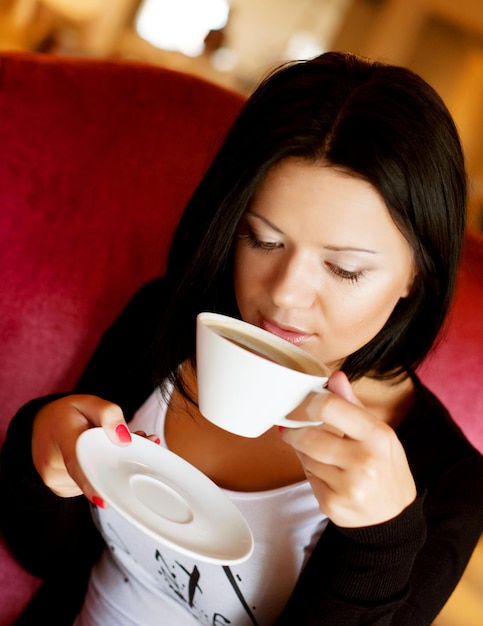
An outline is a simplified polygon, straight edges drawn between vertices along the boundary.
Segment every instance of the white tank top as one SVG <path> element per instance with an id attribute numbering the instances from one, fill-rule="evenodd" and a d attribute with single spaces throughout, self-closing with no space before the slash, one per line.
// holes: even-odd
<path id="1" fill-rule="evenodd" d="M 92 570 L 84 605 L 74 626 L 195 626 L 202 624 L 209 626 L 266 626 L 273 624 L 285 605 L 304 565 L 328 521 L 321 513 L 308 481 L 262 492 L 239 492 L 224 490 L 245 517 L 253 533 L 255 546 L 252 556 L 244 563 L 228 566 L 214 565 L 188 557 L 153 540 L 133 526 L 112 509 L 93 509 L 94 518 L 106 542 L 106 547 L 99 561 Z M 166 405 L 157 391 L 141 407 L 130 424 L 130 429 L 156 433 L 165 447 L 164 428 Z"/>

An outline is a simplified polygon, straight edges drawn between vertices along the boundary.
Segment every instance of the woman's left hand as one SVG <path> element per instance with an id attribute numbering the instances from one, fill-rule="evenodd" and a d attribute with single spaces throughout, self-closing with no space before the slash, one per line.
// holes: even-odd
<path id="1" fill-rule="evenodd" d="M 329 381 L 328 388 L 331 393 L 312 394 L 290 415 L 291 419 L 322 421 L 324 425 L 297 429 L 284 429 L 281 437 L 296 450 L 323 513 L 335 524 L 342 527 L 362 527 L 384 522 L 398 515 L 416 499 L 416 487 L 402 445 L 391 427 L 367 411 L 356 397 L 346 376 L 341 371 L 333 373 Z"/>

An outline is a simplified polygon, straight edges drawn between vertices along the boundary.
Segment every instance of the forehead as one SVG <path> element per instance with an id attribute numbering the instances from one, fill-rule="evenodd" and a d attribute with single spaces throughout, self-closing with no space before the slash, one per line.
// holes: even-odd
<path id="1" fill-rule="evenodd" d="M 258 186 L 254 195 L 256 201 L 261 194 L 267 201 L 266 194 L 275 194 L 289 197 L 299 193 L 302 187 L 307 193 L 314 193 L 314 201 L 317 196 L 322 200 L 331 196 L 335 198 L 340 196 L 342 200 L 351 200 L 355 193 L 363 201 L 377 204 L 387 210 L 384 200 L 376 188 L 370 183 L 361 177 L 343 168 L 328 164 L 323 161 L 312 162 L 298 158 L 290 157 L 278 162 L 270 168 Z"/>
<path id="2" fill-rule="evenodd" d="M 408 243 L 394 222 L 381 194 L 369 182 L 346 171 L 321 162 L 310 162 L 289 157 L 271 168 L 259 186 L 250 206 L 251 213 L 262 218 L 290 237 L 300 238 L 318 245 L 364 246 L 373 250 L 394 245 L 409 247 Z"/>
<path id="3" fill-rule="evenodd" d="M 294 158 L 288 158 L 271 167 L 257 188 L 251 205 L 269 212 L 279 208 L 281 213 L 288 206 L 296 210 L 312 208 L 317 214 L 329 213 L 333 210 L 346 209 L 353 209 L 354 214 L 379 213 L 385 216 L 389 214 L 388 210 L 382 197 L 376 189 L 368 182 L 342 169 L 319 162 L 314 163 Z"/>

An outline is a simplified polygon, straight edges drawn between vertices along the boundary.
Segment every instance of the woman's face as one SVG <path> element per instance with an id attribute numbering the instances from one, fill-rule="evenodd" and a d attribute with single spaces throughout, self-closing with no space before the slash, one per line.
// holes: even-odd
<path id="1" fill-rule="evenodd" d="M 239 228 L 235 251 L 234 277 L 236 298 L 242 318 L 298 345 L 334 370 L 345 358 L 370 341 L 384 325 L 399 300 L 409 294 L 415 273 L 412 250 L 392 220 L 381 196 L 370 184 L 332 167 L 288 158 L 271 169 L 259 189 Z"/>

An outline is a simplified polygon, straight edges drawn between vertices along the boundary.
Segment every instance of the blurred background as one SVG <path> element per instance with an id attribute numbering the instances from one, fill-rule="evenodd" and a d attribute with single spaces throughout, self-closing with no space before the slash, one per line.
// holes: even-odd
<path id="1" fill-rule="evenodd" d="M 247 95 L 268 71 L 284 60 L 308 58 L 326 50 L 348 50 L 407 66 L 422 75 L 442 96 L 455 118 L 464 145 L 470 179 L 469 227 L 483 231 L 483 0 L 0 0 L 0 51 L 15 50 L 69 56 L 136 60 L 169 67 L 199 75 Z M 434 626 L 481 626 L 483 622 L 483 546 L 481 541 L 463 579 Z"/>
<path id="2" fill-rule="evenodd" d="M 200 75 L 243 93 L 249 93 L 261 78 L 275 65 L 287 59 L 307 58 L 326 50 L 348 50 L 402 64 L 421 74 L 442 96 L 455 118 L 464 144 L 471 181 L 469 226 L 483 231 L 483 0 L 0 0 L 0 50 L 24 50 L 63 55 L 137 60 L 171 67 Z"/>

